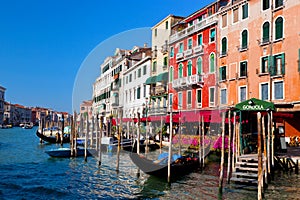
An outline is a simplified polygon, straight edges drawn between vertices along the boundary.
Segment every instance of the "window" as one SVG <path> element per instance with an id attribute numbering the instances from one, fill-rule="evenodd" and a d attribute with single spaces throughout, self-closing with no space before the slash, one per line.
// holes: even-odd
<path id="1" fill-rule="evenodd" d="M 246 86 L 240 86 L 239 89 L 239 101 L 241 102 L 246 100 L 247 96 L 247 92 L 246 88 L 247 90 Z"/>
<path id="2" fill-rule="evenodd" d="M 155 38 L 157 35 L 157 29 L 155 29 L 154 32 Z"/>
<path id="3" fill-rule="evenodd" d="M 178 77 L 181 78 L 183 77 L 183 64 L 181 63 L 179 64 L 178 73 Z"/>
<path id="4" fill-rule="evenodd" d="M 283 0 L 275 0 L 275 8 L 277 8 L 283 6 Z"/>
<path id="5" fill-rule="evenodd" d="M 197 91 L 197 106 L 200 107 L 202 106 L 202 91 L 203 90 L 199 89 Z"/>
<path id="6" fill-rule="evenodd" d="M 132 74 L 130 74 L 129 77 L 129 82 L 132 82 Z"/>
<path id="7" fill-rule="evenodd" d="M 197 44 L 198 46 L 202 45 L 203 41 L 203 35 L 201 34 L 198 35 Z"/>
<path id="8" fill-rule="evenodd" d="M 221 94 L 220 102 L 221 100 L 220 104 L 227 104 L 227 89 L 221 89 L 220 93 L 221 92 L 220 96 Z"/>
<path id="9" fill-rule="evenodd" d="M 173 67 L 170 67 L 169 75 L 169 79 L 171 83 L 173 80 Z"/>
<path id="10" fill-rule="evenodd" d="M 184 47 L 183 43 L 180 43 L 179 46 L 179 53 L 183 53 Z"/>
<path id="11" fill-rule="evenodd" d="M 126 76 L 126 84 L 128 84 L 128 80 L 129 78 L 128 77 L 130 76 Z"/>
<path id="12" fill-rule="evenodd" d="M 221 56 L 222 56 L 226 55 L 227 51 L 227 39 L 225 36 L 223 39 L 222 37 L 221 46 L 222 44 L 221 49 Z"/>
<path id="13" fill-rule="evenodd" d="M 192 45 L 193 47 L 192 42 L 192 38 L 188 39 L 188 49 L 192 49 Z"/>
<path id="14" fill-rule="evenodd" d="M 262 43 L 265 43 L 269 42 L 270 28 L 270 23 L 269 22 L 265 22 L 263 25 L 263 30 Z"/>
<path id="15" fill-rule="evenodd" d="M 222 28 L 228 27 L 227 26 L 227 14 L 223 14 L 225 15 L 222 15 Z"/>
<path id="16" fill-rule="evenodd" d="M 202 72 L 202 59 L 200 56 L 197 60 L 197 72 L 198 74 L 202 74 L 203 70 Z"/>
<path id="17" fill-rule="evenodd" d="M 282 54 L 274 55 L 273 58 L 273 66 L 270 67 L 270 70 L 271 76 L 280 75 L 284 75 L 285 73 L 285 55 L 283 52 Z"/>
<path id="18" fill-rule="evenodd" d="M 166 21 L 165 24 L 165 28 L 168 29 L 169 25 L 168 26 L 168 21 Z"/>
<path id="19" fill-rule="evenodd" d="M 260 90 L 261 100 L 269 100 L 269 87 L 268 83 L 261 83 L 260 86 Z"/>
<path id="20" fill-rule="evenodd" d="M 234 23 L 238 22 L 239 18 L 239 12 L 238 8 L 234 8 L 236 9 L 233 9 L 233 23 Z"/>
<path id="21" fill-rule="evenodd" d="M 283 19 L 282 17 L 278 17 L 275 21 L 275 40 L 277 40 L 283 38 Z"/>
<path id="22" fill-rule="evenodd" d="M 171 58 L 174 57 L 174 49 L 173 45 L 170 49 L 170 56 Z"/>
<path id="23" fill-rule="evenodd" d="M 138 71 L 138 78 L 142 77 L 141 76 L 141 68 L 139 68 Z"/>
<path id="24" fill-rule="evenodd" d="M 215 102 L 214 104 L 215 100 L 215 88 L 214 87 L 210 87 L 209 90 L 209 105 L 210 107 L 215 105 Z"/>
<path id="25" fill-rule="evenodd" d="M 146 93 L 147 87 L 146 85 L 143 85 L 143 97 L 146 97 Z"/>
<path id="26" fill-rule="evenodd" d="M 269 9 L 270 7 L 270 0 L 263 0 L 262 2 L 262 6 L 263 10 Z"/>
<path id="27" fill-rule="evenodd" d="M 155 60 L 152 65 L 152 71 L 155 72 L 156 72 L 157 64 L 157 62 Z"/>
<path id="28" fill-rule="evenodd" d="M 214 42 L 215 40 L 215 32 L 216 30 L 214 28 L 210 30 L 210 42 Z"/>
<path id="29" fill-rule="evenodd" d="M 167 106 L 167 98 L 165 96 L 163 99 L 163 107 L 166 108 Z"/>
<path id="30" fill-rule="evenodd" d="M 147 65 L 144 65 L 143 68 L 143 75 L 146 75 L 147 73 Z"/>
<path id="31" fill-rule="evenodd" d="M 220 81 L 222 81 L 226 80 L 226 66 L 221 66 L 223 67 L 220 67 L 219 75 Z"/>
<path id="32" fill-rule="evenodd" d="M 134 80 L 136 80 L 136 71 L 134 71 Z"/>
<path id="33" fill-rule="evenodd" d="M 276 81 L 278 82 L 274 82 L 274 98 L 275 100 L 282 99 L 284 98 L 283 87 L 283 81 Z"/>
<path id="34" fill-rule="evenodd" d="M 187 23 L 189 24 L 187 25 L 192 26 L 193 25 L 193 21 L 191 21 Z"/>
<path id="35" fill-rule="evenodd" d="M 210 56 L 209 60 L 210 72 L 211 73 L 215 72 L 215 57 L 214 53 L 211 53 Z"/>
<path id="36" fill-rule="evenodd" d="M 139 86 L 137 89 L 137 99 L 140 99 L 141 95 L 141 88 Z"/>
<path id="37" fill-rule="evenodd" d="M 245 29 L 242 33 L 242 41 L 241 50 L 243 50 L 247 49 L 248 45 L 248 31 L 246 30 Z"/>
<path id="38" fill-rule="evenodd" d="M 188 90 L 190 91 L 187 91 L 187 105 L 191 105 L 192 101 L 192 91 Z"/>
<path id="39" fill-rule="evenodd" d="M 182 92 L 179 92 L 178 95 L 178 106 L 181 107 L 182 107 L 183 103 L 182 105 Z"/>
<path id="40" fill-rule="evenodd" d="M 168 64 L 168 57 L 166 55 L 163 60 L 163 66 L 167 66 Z"/>
<path id="41" fill-rule="evenodd" d="M 247 61 L 242 61 L 244 62 L 240 62 L 240 77 L 246 77 L 247 75 Z"/>
<path id="42" fill-rule="evenodd" d="M 244 19 L 248 18 L 248 3 L 247 3 L 243 5 L 242 6 L 242 19 Z"/>
<path id="43" fill-rule="evenodd" d="M 261 66 L 260 73 L 268 73 L 269 59 L 269 57 L 267 56 L 263 57 L 261 59 Z"/>
<path id="44" fill-rule="evenodd" d="M 188 76 L 191 76 L 192 74 L 192 61 L 188 61 L 188 66 L 187 64 L 188 70 L 188 74 L 187 72 Z"/>
<path id="45" fill-rule="evenodd" d="M 170 109 L 172 107 L 173 99 L 173 94 L 171 92 L 169 95 L 169 103 Z"/>

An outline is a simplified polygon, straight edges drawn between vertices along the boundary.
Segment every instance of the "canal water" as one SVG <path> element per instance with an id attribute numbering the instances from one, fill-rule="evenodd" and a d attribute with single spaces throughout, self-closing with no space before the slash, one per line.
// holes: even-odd
<path id="1" fill-rule="evenodd" d="M 16 127 L 11 129 L 0 129 L 0 199 L 112 199 L 257 199 L 257 193 L 254 191 L 238 190 L 224 183 L 223 195 L 218 195 L 219 163 L 213 161 L 207 165 L 204 171 L 199 171 L 193 172 L 173 182 L 170 186 L 165 179 L 161 179 L 147 175 L 142 172 L 137 178 L 137 169 L 130 159 L 128 153 L 122 152 L 120 158 L 120 169 L 118 173 L 116 171 L 116 154 L 110 153 L 103 154 L 101 167 L 98 167 L 96 158 L 89 157 L 86 163 L 82 157 L 74 158 L 51 158 L 43 151 L 58 147 L 60 145 L 40 144 L 39 140 L 35 134 L 36 128 L 30 129 L 24 129 Z M 300 176 L 295 174 L 279 173 L 270 185 L 265 194 L 265 199 L 300 199 Z"/>

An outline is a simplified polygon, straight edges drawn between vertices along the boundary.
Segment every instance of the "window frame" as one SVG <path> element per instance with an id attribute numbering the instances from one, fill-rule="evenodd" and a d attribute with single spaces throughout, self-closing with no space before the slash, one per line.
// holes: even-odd
<path id="1" fill-rule="evenodd" d="M 227 88 L 221 88 L 220 91 L 220 105 L 226 105 L 228 102 Z M 224 91 L 225 93 L 226 94 L 223 93 Z"/>
<path id="2" fill-rule="evenodd" d="M 282 40 L 284 37 L 284 18 L 282 16 L 278 16 L 274 21 L 274 39 L 275 41 Z M 278 19 L 282 19 L 281 26 L 282 27 L 278 27 L 277 20 L 280 20 Z M 278 35 L 278 31 L 280 31 L 280 35 L 278 37 L 277 33 Z M 279 30 L 277 29 L 282 28 Z"/>
<path id="3" fill-rule="evenodd" d="M 215 105 L 215 98 L 216 100 L 215 95 L 215 87 L 213 86 L 211 87 L 209 87 L 209 107 L 214 107 Z"/>
<path id="4" fill-rule="evenodd" d="M 196 91 L 196 95 L 197 101 L 196 99 L 197 104 L 197 108 L 201 108 L 202 106 L 202 100 L 203 96 L 202 93 L 202 89 L 197 89 Z M 199 95 L 200 93 L 200 97 L 199 99 Z"/>
<path id="5" fill-rule="evenodd" d="M 239 78 L 246 78 L 247 77 L 248 69 L 248 61 L 246 60 L 244 60 L 240 62 L 239 69 Z M 242 64 L 243 64 L 246 63 L 246 69 L 242 69 Z M 243 73 L 241 72 L 246 71 Z"/>
<path id="6" fill-rule="evenodd" d="M 273 81 L 272 85 L 273 83 L 273 89 L 274 91 L 272 95 L 273 95 L 272 99 L 277 100 L 284 100 L 285 97 L 284 88 L 285 90 L 284 85 L 284 81 L 283 80 L 279 80 L 277 81 Z M 276 98 L 276 85 L 274 85 L 281 82 L 282 84 L 282 92 L 281 90 L 282 94 L 282 98 Z"/>
<path id="7" fill-rule="evenodd" d="M 270 100 L 270 90 L 269 83 L 267 82 L 263 82 L 259 83 L 259 91 L 260 99 L 264 101 L 269 100 Z M 264 96 L 263 86 L 267 86 L 267 98 L 264 98 L 265 94 Z"/>
<path id="8" fill-rule="evenodd" d="M 239 102 L 243 102 L 243 101 L 247 100 L 248 96 L 247 98 L 248 94 L 247 96 L 247 89 L 248 89 L 246 85 L 242 85 L 238 87 L 238 93 L 239 97 L 238 95 Z M 246 94 L 244 96 L 246 97 L 242 98 L 242 94 Z M 245 91 L 242 91 L 242 89 L 245 89 Z M 243 92 L 245 93 L 242 93 Z"/>

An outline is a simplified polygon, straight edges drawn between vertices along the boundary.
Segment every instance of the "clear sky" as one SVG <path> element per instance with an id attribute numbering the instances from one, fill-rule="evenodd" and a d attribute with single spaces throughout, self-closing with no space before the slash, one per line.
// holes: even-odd
<path id="1" fill-rule="evenodd" d="M 107 44 L 113 41 L 114 45 L 120 44 L 120 48 L 131 48 L 135 45 L 143 45 L 143 39 L 133 36 L 141 31 L 147 36 L 143 31 L 150 28 L 168 15 L 187 16 L 201 8 L 213 2 L 213 0 L 161 0 L 141 1 L 133 0 L 129 1 L 91 0 L 86 1 L 72 0 L 29 0 L 23 1 L 12 0 L 8 1 L 0 0 L 0 85 L 6 88 L 5 100 L 14 104 L 18 103 L 27 106 L 38 106 L 50 108 L 59 111 L 71 112 L 75 109 L 79 109 L 78 105 L 72 106 L 73 90 L 81 100 L 87 100 L 92 98 L 92 84 L 96 77 L 100 75 L 100 65 L 105 57 L 114 53 L 105 49 Z M 89 80 L 84 80 L 89 89 L 80 88 L 80 76 L 90 76 Z M 132 43 L 126 47 L 132 41 L 128 39 L 126 44 L 119 42 L 120 38 L 128 38 L 128 34 L 141 44 Z M 88 66 L 94 70 L 82 70 Z M 94 62 L 88 62 L 91 56 Z"/>

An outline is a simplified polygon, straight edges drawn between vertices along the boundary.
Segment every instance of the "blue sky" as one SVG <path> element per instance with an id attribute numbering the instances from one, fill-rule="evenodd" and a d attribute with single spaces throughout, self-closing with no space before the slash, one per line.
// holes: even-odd
<path id="1" fill-rule="evenodd" d="M 154 25 L 170 14 L 181 16 L 187 16 L 201 8 L 213 2 L 213 0 L 163 0 L 141 1 L 134 0 L 130 1 L 110 1 L 92 0 L 86 1 L 72 0 L 46 0 L 42 1 L 36 0 L 19 1 L 13 0 L 8 1 L 0 0 L 0 85 L 6 88 L 5 100 L 12 103 L 16 103 L 28 106 L 38 106 L 50 108 L 59 111 L 71 112 L 75 109 L 79 109 L 76 103 L 72 108 L 72 96 L 74 91 L 80 99 L 92 99 L 92 82 L 100 73 L 99 68 L 105 56 L 113 54 L 112 50 L 104 49 L 112 40 L 114 44 L 111 49 L 118 45 L 122 48 L 131 48 L 135 45 L 143 45 L 143 38 L 135 38 L 134 35 Z M 80 88 L 78 80 L 81 76 L 90 78 L 84 81 L 88 88 Z M 132 35 L 136 40 L 125 39 L 126 43 L 119 42 L 119 38 L 125 38 Z M 88 62 L 92 56 L 93 62 Z M 145 34 L 147 40 L 149 35 Z M 141 44 L 129 43 L 136 42 Z"/>

